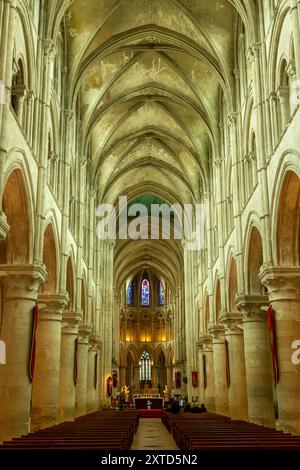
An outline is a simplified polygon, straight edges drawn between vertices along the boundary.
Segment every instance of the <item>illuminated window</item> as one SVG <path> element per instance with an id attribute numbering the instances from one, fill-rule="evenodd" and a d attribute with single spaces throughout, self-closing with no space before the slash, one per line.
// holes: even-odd
<path id="1" fill-rule="evenodd" d="M 140 367 L 140 380 L 143 381 L 151 381 L 151 363 L 150 356 L 148 352 L 144 351 L 141 356 Z"/>
<path id="2" fill-rule="evenodd" d="M 127 290 L 127 305 L 132 305 L 133 303 L 134 295 L 133 297 L 134 292 L 133 288 L 133 284 L 131 281 L 130 283 Z"/>
<path id="3" fill-rule="evenodd" d="M 150 284 L 148 280 L 147 279 L 143 279 L 141 286 L 141 305 L 144 306 L 149 306 L 150 304 Z"/>
<path id="4" fill-rule="evenodd" d="M 159 301 L 159 305 L 164 305 L 165 301 L 164 303 L 164 287 L 162 283 L 163 282 L 159 282 L 159 286 L 158 284 L 159 290 L 158 295 Z"/>

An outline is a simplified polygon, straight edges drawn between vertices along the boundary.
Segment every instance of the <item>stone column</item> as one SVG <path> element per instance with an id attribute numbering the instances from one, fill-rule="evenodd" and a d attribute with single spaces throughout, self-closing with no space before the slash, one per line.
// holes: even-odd
<path id="1" fill-rule="evenodd" d="M 300 400 L 299 396 L 300 386 L 300 380 L 299 365 L 292 363 L 292 355 L 294 351 L 292 347 L 293 342 L 300 339 L 300 269 L 293 267 L 262 267 L 260 274 L 261 283 L 266 286 L 268 290 L 270 302 L 275 313 L 275 322 L 277 341 L 279 380 L 277 387 L 277 397 L 279 409 L 279 420 L 282 430 L 288 432 L 300 434 Z"/>
<path id="2" fill-rule="evenodd" d="M 202 399 L 208 411 L 214 412 L 216 410 L 215 399 L 215 392 L 214 371 L 213 354 L 212 337 L 209 335 L 202 335 L 199 339 L 199 347 L 200 345 L 202 363 L 199 369 L 204 373 L 203 364 L 203 357 L 205 354 L 206 376 L 206 383 L 205 385 L 202 379 L 203 387 L 203 395 Z"/>
<path id="3" fill-rule="evenodd" d="M 25 95 L 26 91 L 24 86 L 17 86 L 15 90 L 17 98 L 17 115 L 20 125 L 23 126 L 23 115 L 24 105 Z"/>
<path id="4" fill-rule="evenodd" d="M 57 423 L 57 411 L 59 387 L 60 354 L 61 338 L 62 313 L 68 302 L 68 293 L 61 295 L 57 294 L 49 295 L 39 295 L 38 299 L 39 303 L 38 322 L 36 340 L 36 357 L 35 370 L 32 391 L 32 408 L 31 431 L 41 428 L 53 425 Z"/>
<path id="5" fill-rule="evenodd" d="M 75 340 L 77 339 L 79 322 L 82 320 L 82 313 L 72 312 L 65 312 L 63 315 L 63 321 L 61 343 L 60 377 L 59 386 L 59 395 L 58 416 L 59 422 L 68 421 L 73 421 L 75 417 L 75 393 L 74 372 L 75 350 Z"/>
<path id="6" fill-rule="evenodd" d="M 167 385 L 169 389 L 169 391 L 171 391 L 173 387 L 173 367 L 172 365 L 168 365 L 167 368 Z M 162 384 L 163 386 L 166 384 Z"/>
<path id="7" fill-rule="evenodd" d="M 277 106 L 277 96 L 274 92 L 270 94 L 271 115 L 272 128 L 273 142 L 273 147 L 277 147 L 276 146 L 278 142 L 280 132 L 279 131 L 279 124 Z"/>
<path id="8" fill-rule="evenodd" d="M 88 352 L 87 387 L 87 413 L 90 413 L 96 410 L 96 398 L 95 375 L 95 360 L 97 352 L 96 347 L 94 341 L 90 339 L 89 343 Z"/>
<path id="9" fill-rule="evenodd" d="M 267 318 L 266 312 L 259 308 L 268 304 L 268 298 L 264 296 L 239 296 L 236 300 L 237 305 L 242 315 L 244 335 L 245 360 L 249 421 L 256 424 L 274 427 L 275 423 L 273 395 L 273 385 L 271 364 L 270 343 L 266 322 Z"/>
<path id="10" fill-rule="evenodd" d="M 226 355 L 225 344 L 224 327 L 220 325 L 214 325 L 209 327 L 209 332 L 213 337 L 212 341 L 213 357 L 214 380 L 215 394 L 215 403 L 216 413 L 223 415 L 228 415 L 229 412 L 228 407 L 228 390 L 226 378 Z"/>
<path id="11" fill-rule="evenodd" d="M 0 366 L 0 401 L 1 405 L 0 422 L 0 442 L 22 434 L 26 434 L 29 430 L 30 417 L 31 387 L 29 372 L 29 362 L 32 337 L 33 311 L 36 302 L 39 286 L 45 280 L 46 274 L 43 264 L 35 264 L 33 265 L 2 265 L 0 273 L 2 288 L 2 309 L 1 340 L 6 344 L 6 364 Z"/>
<path id="12" fill-rule="evenodd" d="M 230 384 L 228 390 L 228 398 L 229 414 L 232 419 L 243 420 L 248 420 L 247 390 L 246 383 L 245 360 L 243 330 L 241 324 L 241 318 L 239 314 L 229 313 L 221 316 L 219 321 L 225 326 L 225 340 L 227 341 L 228 349 L 229 370 L 230 378 Z"/>
<path id="13" fill-rule="evenodd" d="M 78 417 L 87 414 L 87 388 L 88 366 L 88 358 L 89 336 L 91 333 L 92 329 L 90 325 L 80 325 L 78 331 L 78 376 L 75 395 L 75 416 Z"/>
<path id="14" fill-rule="evenodd" d="M 126 366 L 124 365 L 120 365 L 119 368 L 119 375 L 120 373 L 119 382 L 119 387 L 120 389 L 125 385 L 129 386 L 131 384 L 126 384 Z"/>
<path id="15" fill-rule="evenodd" d="M 289 87 L 287 86 L 279 86 L 277 92 L 278 100 L 279 98 L 281 117 L 282 131 L 284 130 L 287 125 L 290 118 L 289 103 Z"/>
<path id="16" fill-rule="evenodd" d="M 139 391 L 140 387 L 140 383 L 139 379 L 140 375 L 140 366 L 134 366 L 134 381 L 136 394 Z"/>

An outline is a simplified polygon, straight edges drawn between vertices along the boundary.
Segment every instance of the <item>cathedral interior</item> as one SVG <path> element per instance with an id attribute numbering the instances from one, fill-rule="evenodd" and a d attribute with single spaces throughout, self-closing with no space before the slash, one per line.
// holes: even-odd
<path id="1" fill-rule="evenodd" d="M 0 0 L 0 195 L 2 200 L 0 221 L 0 442 L 69 422 L 99 410 L 112 410 L 122 393 L 127 403 L 134 396 L 169 400 L 179 397 L 204 404 L 208 412 L 298 436 L 300 433 L 300 0 L 53 0 Z M 160 213 L 154 219 L 158 236 L 150 237 L 149 210 L 155 205 L 179 208 L 200 207 L 204 215 L 199 232 L 175 236 L 176 212 L 169 216 L 170 237 L 162 227 L 167 215 Z M 113 207 L 117 229 L 125 221 L 137 236 L 100 236 L 101 208 Z M 126 200 L 128 211 L 124 217 L 122 202 Z"/>

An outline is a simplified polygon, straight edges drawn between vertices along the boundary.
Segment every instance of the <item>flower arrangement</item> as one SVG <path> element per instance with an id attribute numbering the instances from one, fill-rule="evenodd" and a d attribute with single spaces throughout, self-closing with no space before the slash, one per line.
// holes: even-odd
<path id="1" fill-rule="evenodd" d="M 150 400 L 147 400 L 147 409 L 151 409 L 152 403 Z"/>

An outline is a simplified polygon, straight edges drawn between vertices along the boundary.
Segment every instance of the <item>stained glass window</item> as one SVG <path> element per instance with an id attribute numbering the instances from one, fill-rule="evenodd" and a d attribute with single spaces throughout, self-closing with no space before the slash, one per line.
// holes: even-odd
<path id="1" fill-rule="evenodd" d="M 132 305 L 133 303 L 133 284 L 131 281 L 130 283 L 127 290 L 127 305 Z"/>
<path id="2" fill-rule="evenodd" d="M 148 280 L 147 279 L 143 279 L 141 287 L 141 305 L 144 306 L 149 306 L 150 304 L 150 285 Z"/>
<path id="3" fill-rule="evenodd" d="M 160 281 L 158 286 L 159 288 L 158 296 L 159 298 L 159 305 L 164 305 L 164 287 L 161 281 Z"/>
<path id="4" fill-rule="evenodd" d="M 151 381 L 151 365 L 150 356 L 148 352 L 146 351 L 144 351 L 141 356 L 140 367 L 140 380 L 143 381 Z"/>

